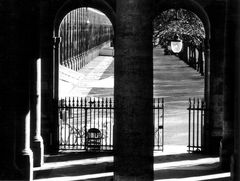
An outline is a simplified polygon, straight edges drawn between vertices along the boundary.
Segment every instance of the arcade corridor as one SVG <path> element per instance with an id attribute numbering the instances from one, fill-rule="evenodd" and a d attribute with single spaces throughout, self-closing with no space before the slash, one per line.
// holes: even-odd
<path id="1" fill-rule="evenodd" d="M 227 180 L 240 181 L 240 175 L 240 73 L 239 49 L 240 41 L 240 2 L 236 0 L 69 0 L 20 0 L 2 0 L 0 4 L 0 18 L 2 25 L 0 29 L 0 138 L 1 147 L 0 162 L 0 180 L 15 180 L 32 181 L 34 177 L 38 179 L 47 178 L 51 180 L 62 179 L 65 171 L 69 171 L 68 180 L 93 180 L 92 176 L 100 178 L 96 180 L 111 179 L 118 181 L 146 181 L 175 179 L 190 180 Z M 173 156 L 163 156 L 159 153 L 154 152 L 154 133 L 153 98 L 154 94 L 153 37 L 153 19 L 167 9 L 182 9 L 193 12 L 201 21 L 206 35 L 200 37 L 201 45 L 200 50 L 204 55 L 204 74 L 204 88 L 203 93 L 206 104 L 205 108 L 203 131 L 203 146 L 200 154 L 176 154 L 181 148 L 165 147 Z M 113 94 L 114 100 L 113 155 L 94 155 L 102 158 L 92 158 L 92 153 L 72 155 L 59 154 L 59 124 L 58 120 L 59 86 L 59 66 L 63 65 L 75 71 L 81 69 L 93 54 L 94 45 L 100 46 L 107 41 L 114 46 L 114 85 Z M 174 37 L 178 37 L 179 30 L 175 29 L 172 37 L 168 42 L 181 44 L 184 61 L 191 63 L 194 53 L 196 44 L 182 41 Z M 95 9 L 108 17 L 108 22 L 104 25 L 105 20 L 97 25 L 95 15 L 91 15 L 91 8 Z M 61 26 L 61 22 L 69 12 L 70 15 Z M 63 46 L 72 47 L 71 51 L 66 50 Z M 174 21 L 179 19 L 177 12 Z M 162 81 L 161 89 L 165 88 Z M 85 8 L 81 12 L 78 8 Z M 61 27 L 65 33 L 60 32 Z M 164 73 L 162 69 L 159 76 Z M 167 82 L 166 87 L 172 83 Z M 199 93 L 191 91 L 194 95 Z M 199 37 L 197 33 L 193 36 Z M 199 58 L 201 64 L 203 60 Z"/>

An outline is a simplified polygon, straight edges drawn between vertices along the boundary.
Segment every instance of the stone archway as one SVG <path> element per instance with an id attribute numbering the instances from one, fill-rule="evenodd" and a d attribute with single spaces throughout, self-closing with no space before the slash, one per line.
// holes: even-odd
<path id="1" fill-rule="evenodd" d="M 53 68 L 54 75 L 53 75 L 55 82 L 54 80 L 53 91 L 55 96 L 54 96 L 58 101 L 58 73 L 59 51 L 60 35 L 60 31 L 59 30 L 62 19 L 70 12 L 75 9 L 84 7 L 88 7 L 96 9 L 102 12 L 108 17 L 111 22 L 113 26 L 113 31 L 115 28 L 115 13 L 112 7 L 104 1 L 95 1 L 97 2 L 89 1 L 76 1 L 72 0 L 65 3 L 60 7 L 55 16 L 53 28 L 54 45 L 53 50 L 54 53 L 53 62 L 54 67 Z"/>
<path id="2" fill-rule="evenodd" d="M 203 24 L 205 31 L 205 38 L 203 42 L 205 57 L 205 61 L 204 88 L 204 97 L 206 104 L 206 109 L 209 109 L 210 105 L 210 93 L 211 95 L 210 88 L 210 68 L 211 70 L 210 63 L 210 42 L 209 44 L 211 37 L 211 26 L 209 17 L 206 11 L 203 6 L 202 6 L 197 2 L 192 0 L 188 0 L 186 1 L 182 0 L 178 1 L 171 0 L 169 1 L 164 1 L 160 2 L 160 0 L 155 7 L 155 16 L 168 9 L 184 9 L 188 11 L 190 11 L 199 17 Z M 209 133 L 210 135 L 209 130 L 212 123 L 209 120 L 209 113 L 208 111 L 206 115 L 205 113 L 205 125 L 204 129 L 205 133 L 205 141 L 204 150 L 207 150 L 208 144 L 210 138 Z"/>
<path id="3" fill-rule="evenodd" d="M 72 0 L 64 3 L 62 5 L 56 12 L 54 19 L 53 26 L 53 39 L 54 41 L 53 48 L 53 96 L 55 101 L 54 108 L 54 117 L 53 115 L 54 123 L 54 127 L 57 127 L 58 123 L 58 111 L 57 104 L 59 97 L 59 65 L 60 57 L 59 55 L 60 51 L 60 47 L 59 47 L 61 40 L 60 33 L 59 28 L 60 30 L 60 25 L 64 17 L 70 12 L 74 10 L 79 8 L 83 8 L 87 7 L 88 8 L 92 8 L 97 10 L 100 11 L 106 15 L 112 24 L 113 28 L 113 32 L 114 31 L 115 25 L 115 13 L 113 9 L 109 4 L 104 1 L 76 1 Z M 53 138 L 56 145 L 55 148 L 58 144 L 58 129 L 54 129 L 54 134 Z"/>

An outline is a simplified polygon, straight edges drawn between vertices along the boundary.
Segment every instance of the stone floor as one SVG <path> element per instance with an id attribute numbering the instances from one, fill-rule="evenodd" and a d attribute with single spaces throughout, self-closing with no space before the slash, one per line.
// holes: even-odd
<path id="1" fill-rule="evenodd" d="M 37 181 L 111 181 L 113 178 L 113 158 L 112 153 L 100 153 L 102 152 L 94 153 L 79 152 L 71 153 L 63 152 L 57 155 L 51 155 L 45 156 L 45 164 L 40 168 L 34 168 L 34 180 Z M 154 152 L 154 181 L 172 181 L 176 180 L 183 181 L 205 181 L 209 180 L 214 181 L 225 181 L 230 180 L 230 173 L 222 171 L 219 166 L 219 158 L 215 156 L 210 156 L 198 154 L 192 154 L 186 153 L 185 148 L 181 146 L 166 146 L 165 151 L 163 152 Z"/>

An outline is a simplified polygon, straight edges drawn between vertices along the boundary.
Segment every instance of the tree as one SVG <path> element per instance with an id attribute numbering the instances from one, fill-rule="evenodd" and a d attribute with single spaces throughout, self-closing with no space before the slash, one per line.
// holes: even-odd
<path id="1" fill-rule="evenodd" d="M 154 30 L 153 37 L 153 45 L 156 46 L 160 45 L 164 46 L 168 45 L 170 40 L 177 34 L 178 34 L 183 41 L 184 43 L 188 43 L 197 46 L 199 46 L 202 41 L 205 37 L 205 32 L 203 24 L 199 17 L 190 11 L 189 11 L 182 9 L 170 9 L 168 10 L 163 12 L 154 19 L 153 26 Z"/>

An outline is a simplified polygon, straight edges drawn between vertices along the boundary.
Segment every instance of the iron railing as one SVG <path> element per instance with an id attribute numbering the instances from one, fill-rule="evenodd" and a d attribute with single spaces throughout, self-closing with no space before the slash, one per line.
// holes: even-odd
<path id="1" fill-rule="evenodd" d="M 195 98 L 191 99 L 190 97 L 189 102 L 189 109 L 188 107 L 189 115 L 188 136 L 188 151 L 191 152 L 195 152 L 202 151 L 204 134 L 204 115 L 206 107 L 203 99 Z"/>
<path id="2" fill-rule="evenodd" d="M 114 101 L 110 98 L 64 98 L 59 101 L 59 150 L 88 150 L 86 142 L 87 136 L 88 131 L 92 128 L 98 129 L 101 133 L 101 141 L 100 146 L 101 150 L 106 151 L 113 150 L 113 136 L 114 114 Z M 160 98 L 154 99 L 153 109 L 155 130 L 154 143 L 154 150 L 163 150 L 164 141 L 164 99 Z"/>
<path id="3" fill-rule="evenodd" d="M 154 101 L 153 108 L 154 126 L 155 131 L 154 132 L 154 150 L 156 150 L 163 151 L 164 147 L 164 98 L 155 98 Z"/>
<path id="4" fill-rule="evenodd" d="M 83 67 L 87 63 L 85 59 L 87 57 L 88 51 L 108 41 L 112 40 L 113 34 L 113 28 L 109 19 L 103 14 L 90 8 L 78 8 L 68 13 L 63 19 L 60 26 L 59 30 L 61 39 L 60 46 L 60 64 L 73 70 L 77 71 Z"/>
<path id="5" fill-rule="evenodd" d="M 91 128 L 96 128 L 100 130 L 102 134 L 102 138 L 101 147 L 104 150 L 112 150 L 113 140 L 113 135 L 114 111 L 113 102 L 111 98 L 94 99 L 90 98 L 65 98 L 60 101 L 59 110 L 59 133 L 60 143 L 59 148 L 65 150 L 72 150 L 70 149 L 79 150 L 86 150 L 86 143 L 87 131 Z"/>

